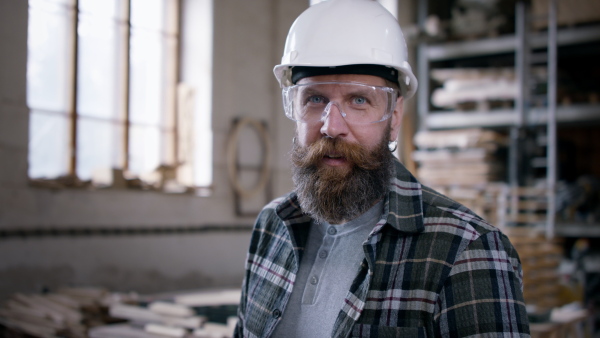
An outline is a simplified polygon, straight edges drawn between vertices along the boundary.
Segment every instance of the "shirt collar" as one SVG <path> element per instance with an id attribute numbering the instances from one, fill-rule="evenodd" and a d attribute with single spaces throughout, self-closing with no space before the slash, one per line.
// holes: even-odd
<path id="1" fill-rule="evenodd" d="M 387 223 L 395 229 L 402 232 L 411 233 L 417 233 L 424 230 L 423 209 L 422 190 L 421 185 L 413 175 L 396 159 L 394 162 L 394 169 L 395 173 L 392 177 L 384 208 L 384 215 L 387 215 Z"/>

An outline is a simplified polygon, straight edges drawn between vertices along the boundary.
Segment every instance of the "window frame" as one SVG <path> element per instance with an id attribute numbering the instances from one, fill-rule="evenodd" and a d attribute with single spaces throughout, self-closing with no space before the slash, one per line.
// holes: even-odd
<path id="1" fill-rule="evenodd" d="M 181 57 L 182 0 L 162 0 L 166 7 L 163 14 L 164 28 L 157 32 L 161 37 L 170 36 L 172 40 L 164 39 L 161 49 L 164 55 L 168 55 L 162 64 L 161 72 L 163 77 L 161 85 L 164 89 L 162 93 L 164 104 L 160 114 L 165 123 L 158 127 L 161 138 L 159 153 L 160 163 L 175 167 L 179 155 L 178 87 L 180 83 Z M 29 109 L 64 115 L 68 120 L 68 149 L 64 149 L 68 156 L 65 176 L 55 177 L 33 177 L 28 173 L 30 185 L 54 188 L 91 186 L 91 182 L 82 182 L 77 174 L 79 122 L 82 113 L 78 109 L 79 92 L 80 38 L 78 31 L 81 23 L 81 9 L 79 0 L 68 0 L 70 2 L 58 5 L 67 7 L 69 23 L 69 30 L 66 45 L 70 49 L 67 53 L 71 58 L 66 75 L 68 104 L 64 112 L 49 110 L 44 107 L 34 107 Z M 124 33 L 116 38 L 114 42 L 117 52 L 115 68 L 119 85 L 124 90 L 115 92 L 115 98 L 119 104 L 119 111 L 115 113 L 120 117 L 118 123 L 122 130 L 119 142 L 122 147 L 116 169 L 126 173 L 131 167 L 131 131 L 133 124 L 131 120 L 131 76 L 132 20 L 131 9 L 133 0 L 117 0 L 119 18 L 114 18 L 119 31 Z M 139 188 L 149 188 L 143 182 L 135 186 Z M 165 129 L 171 133 L 165 133 L 168 137 L 161 137 Z M 164 148 L 168 148 L 162 154 Z"/>

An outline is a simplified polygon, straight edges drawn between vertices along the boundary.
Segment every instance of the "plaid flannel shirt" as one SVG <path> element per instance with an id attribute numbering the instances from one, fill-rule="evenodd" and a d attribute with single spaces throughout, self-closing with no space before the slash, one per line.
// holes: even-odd
<path id="1" fill-rule="evenodd" d="M 396 160 L 395 171 L 385 200 L 383 216 L 363 244 L 365 257 L 348 292 L 333 328 L 331 337 L 529 337 L 529 326 L 522 294 L 522 271 L 517 253 L 505 235 L 463 206 L 422 185 Z M 269 203 L 258 216 L 252 236 L 245 266 L 246 270 L 235 337 L 269 337 L 285 311 L 302 257 L 311 220 L 299 207 L 295 192 Z"/>

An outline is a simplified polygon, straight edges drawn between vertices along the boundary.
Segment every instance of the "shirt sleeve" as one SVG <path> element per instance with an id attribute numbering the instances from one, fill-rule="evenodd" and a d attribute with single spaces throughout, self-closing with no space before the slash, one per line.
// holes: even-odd
<path id="1" fill-rule="evenodd" d="M 234 338 L 243 337 L 244 316 L 245 310 L 245 297 L 246 299 L 244 287 L 242 287 L 242 295 L 239 307 L 238 308 L 238 314 L 237 312 L 238 319 L 234 332 L 233 336 Z"/>
<path id="2" fill-rule="evenodd" d="M 440 337 L 462 337 L 483 335 L 493 337 L 498 337 L 510 335 L 517 337 L 529 337 L 529 327 L 525 305 L 522 292 L 522 272 L 518 254 L 506 236 L 498 231 L 490 231 L 471 242 L 456 260 L 447 279 L 443 285 L 436 307 L 435 322 L 436 330 Z"/>

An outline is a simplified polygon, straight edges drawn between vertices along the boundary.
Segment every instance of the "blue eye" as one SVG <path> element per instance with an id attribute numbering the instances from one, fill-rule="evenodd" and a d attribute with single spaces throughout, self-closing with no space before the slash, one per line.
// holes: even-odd
<path id="1" fill-rule="evenodd" d="M 312 96 L 307 99 L 308 103 L 317 104 L 321 104 L 325 101 L 323 97 L 321 96 Z"/>
<path id="2" fill-rule="evenodd" d="M 363 105 L 361 104 L 365 104 L 367 103 L 367 99 L 363 97 L 356 97 L 353 99 L 353 103 Z"/>

